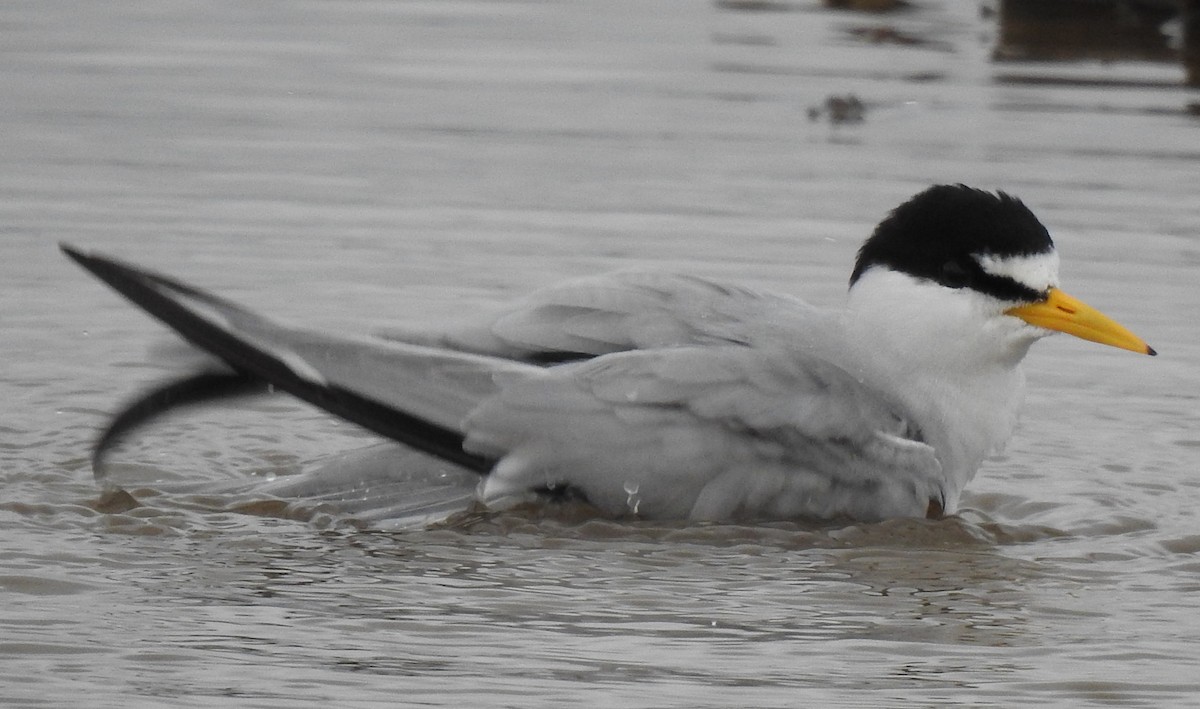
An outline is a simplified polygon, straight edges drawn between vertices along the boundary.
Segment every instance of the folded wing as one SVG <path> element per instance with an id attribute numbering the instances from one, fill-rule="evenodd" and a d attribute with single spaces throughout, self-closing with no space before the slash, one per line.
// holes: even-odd
<path id="1" fill-rule="evenodd" d="M 747 344 L 784 329 L 797 319 L 811 323 L 819 311 L 806 303 L 790 296 L 759 292 L 691 276 L 655 271 L 631 270 L 572 280 L 540 290 L 453 327 L 438 330 L 391 328 L 378 334 L 387 339 L 485 354 L 535 363 L 551 364 L 584 359 L 608 353 L 686 345 Z"/>
<path id="2" fill-rule="evenodd" d="M 500 461 L 484 485 L 484 497 L 493 503 L 538 488 L 571 487 L 611 514 L 634 513 L 647 517 L 696 519 L 830 517 L 845 515 L 860 519 L 924 515 L 931 501 L 941 499 L 940 466 L 932 448 L 920 441 L 911 424 L 849 374 L 825 360 L 799 357 L 788 350 L 729 345 L 709 347 L 680 347 L 617 353 L 548 369 L 535 376 L 500 379 L 501 388 L 467 419 L 467 449 Z"/>

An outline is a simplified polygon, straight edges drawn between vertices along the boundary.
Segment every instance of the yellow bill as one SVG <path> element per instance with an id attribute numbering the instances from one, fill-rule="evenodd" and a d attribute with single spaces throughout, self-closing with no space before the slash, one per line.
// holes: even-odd
<path id="1" fill-rule="evenodd" d="M 1086 340 L 1154 356 L 1156 352 L 1143 341 L 1123 326 L 1094 308 L 1056 288 L 1051 288 L 1046 299 L 1040 302 L 1011 308 L 1005 312 L 1038 327 L 1064 332 Z"/>

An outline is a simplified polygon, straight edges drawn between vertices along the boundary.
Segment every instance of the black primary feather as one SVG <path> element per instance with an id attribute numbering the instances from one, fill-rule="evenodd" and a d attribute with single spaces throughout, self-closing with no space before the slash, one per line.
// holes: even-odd
<path id="1" fill-rule="evenodd" d="M 63 252 L 121 294 L 177 332 L 194 345 L 220 358 L 241 375 L 264 382 L 373 432 L 481 474 L 487 474 L 495 464 L 495 460 L 463 451 L 463 433 L 431 422 L 352 391 L 335 383 L 313 381 L 300 375 L 273 354 L 207 320 L 177 300 L 181 295 L 200 303 L 240 311 L 240 306 L 185 284 L 103 257 L 86 254 L 63 243 Z M 164 408 L 151 411 L 149 404 L 144 412 L 129 414 L 133 426 Z"/>

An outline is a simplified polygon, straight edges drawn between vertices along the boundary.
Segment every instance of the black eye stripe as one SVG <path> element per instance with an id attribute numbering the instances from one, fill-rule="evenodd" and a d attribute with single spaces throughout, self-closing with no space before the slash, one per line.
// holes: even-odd
<path id="1" fill-rule="evenodd" d="M 988 273 L 975 260 L 965 263 L 958 261 L 947 261 L 936 274 L 920 274 L 917 278 L 954 289 L 962 289 L 967 288 L 993 297 L 1003 301 L 1016 302 L 1034 302 L 1046 299 L 1046 293 L 1030 287 L 1009 277 Z"/>
<path id="2" fill-rule="evenodd" d="M 971 284 L 973 289 L 1004 301 L 1025 302 L 1034 302 L 1046 299 L 1045 293 L 1021 283 L 1009 277 L 986 273 L 980 269 L 982 277 Z"/>

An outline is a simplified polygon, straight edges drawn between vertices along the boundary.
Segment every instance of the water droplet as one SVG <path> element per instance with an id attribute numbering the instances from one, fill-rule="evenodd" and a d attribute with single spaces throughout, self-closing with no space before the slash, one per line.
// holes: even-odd
<path id="1" fill-rule="evenodd" d="M 627 506 L 634 515 L 638 515 L 641 500 L 638 494 L 640 485 L 636 482 L 632 481 L 627 481 L 623 483 L 623 488 L 627 495 Z"/>
<path id="2" fill-rule="evenodd" d="M 274 481 L 277 477 L 275 472 L 268 471 L 263 476 L 266 481 Z"/>

